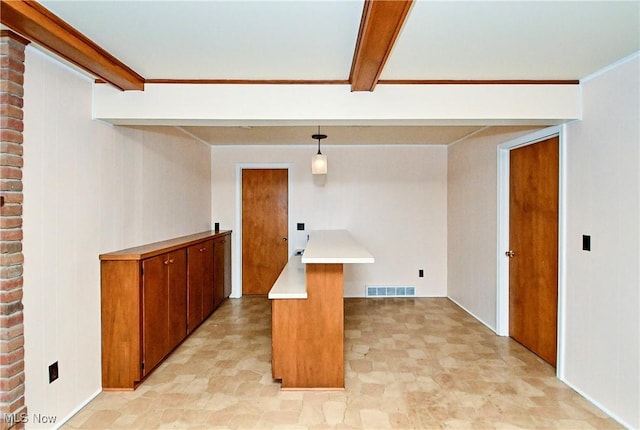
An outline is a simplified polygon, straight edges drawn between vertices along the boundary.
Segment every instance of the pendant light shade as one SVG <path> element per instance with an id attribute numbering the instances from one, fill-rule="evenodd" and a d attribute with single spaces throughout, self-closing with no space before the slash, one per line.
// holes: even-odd
<path id="1" fill-rule="evenodd" d="M 328 167 L 327 157 L 321 153 L 320 146 L 320 141 L 328 136 L 324 134 L 320 134 L 320 128 L 318 125 L 318 134 L 312 135 L 312 138 L 318 140 L 318 150 L 317 154 L 313 156 L 312 161 L 312 175 L 327 175 L 327 165 Z"/>
<path id="2" fill-rule="evenodd" d="M 312 174 L 316 175 L 323 174 L 327 174 L 327 159 L 326 155 L 319 153 L 314 155 L 312 159 Z"/>

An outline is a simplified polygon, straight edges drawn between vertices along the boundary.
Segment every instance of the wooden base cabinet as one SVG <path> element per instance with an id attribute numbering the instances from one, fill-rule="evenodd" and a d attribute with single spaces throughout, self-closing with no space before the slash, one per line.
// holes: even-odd
<path id="1" fill-rule="evenodd" d="M 142 260 L 142 325 L 143 355 L 142 368 L 143 376 L 149 372 L 172 350 L 184 339 L 187 333 L 186 315 L 187 297 L 187 265 L 186 252 L 183 248 L 173 252 Z"/>
<path id="2" fill-rule="evenodd" d="M 225 279 L 230 279 L 230 253 L 231 231 L 206 232 L 101 255 L 102 347 L 102 385 L 105 390 L 135 389 L 144 378 L 203 321 L 207 318 L 224 299 Z"/>
<path id="3" fill-rule="evenodd" d="M 188 256 L 188 309 L 187 313 L 188 319 L 188 333 L 192 332 L 214 311 L 214 287 L 213 276 L 214 252 L 213 240 L 209 240 L 204 242 L 192 245 L 187 248 Z"/>
<path id="4" fill-rule="evenodd" d="M 231 235 L 214 238 L 214 259 L 213 263 L 214 283 L 214 303 L 216 308 L 224 299 L 229 298 L 231 291 Z"/>

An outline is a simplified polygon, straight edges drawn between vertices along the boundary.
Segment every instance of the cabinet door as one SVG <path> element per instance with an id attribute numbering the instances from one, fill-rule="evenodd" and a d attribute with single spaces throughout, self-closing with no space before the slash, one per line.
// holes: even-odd
<path id="1" fill-rule="evenodd" d="M 169 299 L 168 316 L 168 323 L 169 349 L 172 349 L 186 337 L 187 331 L 187 266 L 186 249 L 181 249 L 168 254 L 168 295 Z"/>
<path id="2" fill-rule="evenodd" d="M 216 308 L 221 304 L 224 299 L 224 277 L 225 273 L 224 256 L 225 254 L 224 249 L 227 236 L 222 236 L 214 239 L 213 275 L 214 295 L 214 307 Z"/>
<path id="3" fill-rule="evenodd" d="M 202 268 L 203 274 L 203 319 L 205 319 L 214 311 L 214 284 L 213 280 L 214 272 L 213 274 L 214 260 L 214 244 L 212 239 L 202 244 L 204 249 L 203 254 Z"/>
<path id="4" fill-rule="evenodd" d="M 224 243 L 224 278 L 223 299 L 228 298 L 231 293 L 231 235 L 226 235 Z"/>
<path id="5" fill-rule="evenodd" d="M 168 258 L 165 254 L 142 261 L 143 270 L 142 309 L 143 351 L 144 375 L 151 371 L 170 350 L 167 328 L 167 320 L 169 312 L 169 304 L 167 292 L 168 273 L 167 269 Z"/>
<path id="6" fill-rule="evenodd" d="M 204 317 L 203 302 L 203 297 L 204 275 L 203 269 L 206 251 L 202 244 L 196 244 L 189 247 L 187 251 L 188 269 L 187 277 L 188 303 L 187 319 L 188 323 L 188 332 L 192 332 L 202 321 Z"/>

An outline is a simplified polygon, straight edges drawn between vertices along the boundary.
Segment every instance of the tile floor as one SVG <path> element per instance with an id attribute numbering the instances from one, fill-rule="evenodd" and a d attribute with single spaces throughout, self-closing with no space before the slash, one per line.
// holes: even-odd
<path id="1" fill-rule="evenodd" d="M 586 429 L 621 428 L 616 423 L 556 378 L 552 368 L 512 340 L 497 336 L 447 299 L 345 299 L 345 391 L 280 391 L 280 384 L 271 379 L 270 358 L 270 303 L 265 297 L 246 297 L 227 301 L 134 392 L 102 392 L 62 428 L 71 429 L 151 429 L 174 428 L 204 429 L 225 428 L 357 429 L 504 428 L 564 428 Z"/>

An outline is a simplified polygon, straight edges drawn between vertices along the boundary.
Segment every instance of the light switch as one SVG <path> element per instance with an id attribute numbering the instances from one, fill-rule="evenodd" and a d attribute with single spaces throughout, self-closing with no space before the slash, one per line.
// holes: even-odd
<path id="1" fill-rule="evenodd" d="M 582 238 L 582 249 L 585 251 L 591 251 L 591 236 L 589 235 L 583 235 Z"/>

